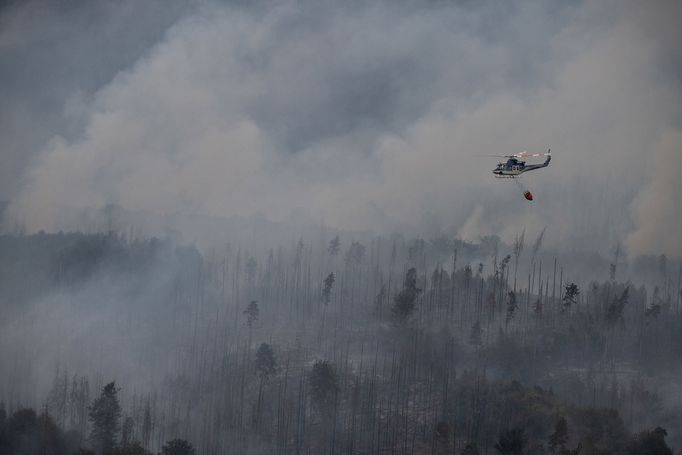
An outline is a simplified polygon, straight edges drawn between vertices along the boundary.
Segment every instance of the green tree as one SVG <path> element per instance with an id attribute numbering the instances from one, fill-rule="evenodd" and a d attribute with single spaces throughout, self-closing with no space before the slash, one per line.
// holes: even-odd
<path id="1" fill-rule="evenodd" d="M 517 301 L 516 299 L 516 295 L 514 291 L 510 291 L 508 294 L 507 308 L 506 315 L 505 323 L 507 324 L 513 319 L 515 312 L 518 307 Z"/>
<path id="2" fill-rule="evenodd" d="M 560 312 L 563 312 L 570 308 L 573 304 L 577 303 L 577 298 L 580 293 L 578 286 L 574 283 L 570 283 L 565 286 L 565 293 L 563 299 L 563 306 Z"/>
<path id="3" fill-rule="evenodd" d="M 595 453 L 622 453 L 628 439 L 628 433 L 620 416 L 616 410 L 608 409 L 598 409 L 590 407 L 577 407 L 569 410 L 572 427 L 571 433 L 582 442 L 586 453 L 590 454 Z"/>
<path id="4" fill-rule="evenodd" d="M 580 454 L 582 450 L 582 443 L 578 443 L 578 444 L 575 449 L 563 449 L 560 453 L 560 455 L 580 455 Z"/>
<path id="5" fill-rule="evenodd" d="M 410 268 L 407 272 L 404 281 L 403 289 L 394 297 L 394 304 L 392 308 L 392 311 L 398 322 L 405 323 L 411 316 L 415 309 L 417 297 L 421 293 L 421 289 L 417 288 L 417 273 L 415 268 Z"/>
<path id="6" fill-rule="evenodd" d="M 103 455 L 154 455 L 148 451 L 137 441 L 131 443 L 124 446 L 112 448 L 107 450 L 103 452 Z"/>
<path id="7" fill-rule="evenodd" d="M 673 455 L 673 452 L 664 440 L 667 435 L 667 431 L 659 426 L 654 429 L 655 430 L 642 432 L 633 439 L 628 446 L 627 451 L 627 455 Z"/>
<path id="8" fill-rule="evenodd" d="M 68 447 L 62 432 L 51 417 L 44 412 L 40 416 L 32 409 L 19 409 L 7 420 L 4 436 L 0 440 L 0 453 L 17 454 L 17 455 L 28 454 L 60 455 L 69 453 Z"/>
<path id="9" fill-rule="evenodd" d="M 193 446 L 187 441 L 182 439 L 176 439 L 169 441 L 163 446 L 162 450 L 161 455 L 194 455 L 195 453 Z"/>
<path id="10" fill-rule="evenodd" d="M 256 372 L 260 379 L 266 381 L 272 376 L 276 374 L 278 370 L 277 363 L 272 347 L 266 343 L 262 343 L 256 353 L 256 359 L 255 364 Z"/>
<path id="11" fill-rule="evenodd" d="M 7 445 L 9 449 L 7 453 L 39 453 L 40 445 L 38 434 L 39 430 L 38 417 L 34 409 L 20 409 L 11 415 L 8 421 L 6 431 Z"/>
<path id="12" fill-rule="evenodd" d="M 259 316 L 259 308 L 256 300 L 252 300 L 249 304 L 245 310 L 244 310 L 243 314 L 245 314 L 247 318 L 247 324 L 250 329 Z"/>
<path id="13" fill-rule="evenodd" d="M 345 258 L 346 263 L 354 265 L 360 265 L 362 262 L 365 255 L 365 246 L 358 242 L 352 242 L 348 249 L 346 253 Z"/>
<path id="14" fill-rule="evenodd" d="M 329 245 L 328 247 L 328 251 L 331 256 L 337 256 L 340 250 L 340 239 L 338 235 L 331 240 Z"/>
<path id="15" fill-rule="evenodd" d="M 333 364 L 326 360 L 320 360 L 315 362 L 312 370 L 309 374 L 308 379 L 313 405 L 317 410 L 323 414 L 328 414 L 333 408 L 334 401 L 339 390 L 339 380 Z"/>
<path id="16" fill-rule="evenodd" d="M 92 428 L 90 438 L 92 444 L 96 451 L 100 453 L 112 449 L 116 446 L 117 436 L 120 431 L 121 409 L 118 399 L 117 394 L 119 390 L 115 385 L 115 381 L 104 386 L 100 396 L 95 400 L 89 409 L 89 417 L 92 424 Z"/>
<path id="17" fill-rule="evenodd" d="M 609 305 L 606 310 L 605 320 L 608 325 L 613 326 L 618 322 L 623 320 L 623 313 L 625 305 L 629 299 L 629 289 L 630 288 L 626 287 L 620 297 L 615 298 Z"/>
<path id="18" fill-rule="evenodd" d="M 560 448 L 562 450 L 567 441 L 568 437 L 568 428 L 566 419 L 564 417 L 560 417 L 556 423 L 554 432 L 550 435 L 548 444 L 551 452 L 556 454 Z"/>
<path id="19" fill-rule="evenodd" d="M 323 282 L 324 286 L 322 293 L 322 303 L 328 305 L 330 301 L 332 288 L 335 281 L 335 276 L 333 272 L 325 278 Z"/>
<path id="20" fill-rule="evenodd" d="M 527 441 L 526 437 L 522 428 L 513 428 L 503 431 L 500 435 L 497 442 L 494 447 L 502 455 L 522 455 Z"/>

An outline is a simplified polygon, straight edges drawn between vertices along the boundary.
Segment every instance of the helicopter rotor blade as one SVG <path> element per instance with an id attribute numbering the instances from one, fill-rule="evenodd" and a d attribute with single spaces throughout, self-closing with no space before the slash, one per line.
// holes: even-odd
<path id="1" fill-rule="evenodd" d="M 511 158 L 523 158 L 534 157 L 547 156 L 551 155 L 551 149 L 547 149 L 549 150 L 545 153 L 537 153 L 531 154 L 526 151 L 523 151 L 515 154 L 501 155 L 495 155 L 491 154 L 483 155 L 482 156 L 488 157 Z"/>
<path id="2" fill-rule="evenodd" d="M 521 158 L 534 157 L 547 156 L 552 154 L 548 151 L 547 153 L 542 153 L 528 154 L 530 153 L 524 151 L 517 154 L 511 155 L 514 157 Z"/>

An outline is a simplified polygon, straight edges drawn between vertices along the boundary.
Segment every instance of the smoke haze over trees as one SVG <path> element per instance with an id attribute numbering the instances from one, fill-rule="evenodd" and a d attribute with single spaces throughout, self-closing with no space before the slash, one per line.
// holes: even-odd
<path id="1" fill-rule="evenodd" d="M 515 246 L 487 239 L 481 242 L 376 237 L 364 243 L 339 236 L 338 247 L 350 261 L 340 258 L 327 248 L 333 236 L 321 228 L 315 240 L 302 239 L 261 252 L 228 246 L 205 253 L 164 240 L 129 239 L 121 234 L 48 234 L 0 236 L 3 320 L 0 335 L 4 368 L 0 378 L 5 426 L 3 444 L 24 444 L 11 419 L 50 422 L 31 430 L 63 442 L 64 446 L 115 450 L 170 451 L 188 442 L 197 453 L 230 450 L 255 453 L 405 450 L 417 453 L 464 451 L 467 446 L 510 453 L 576 451 L 625 453 L 641 444 L 682 446 L 680 370 L 682 310 L 679 288 L 680 262 L 662 257 L 636 264 L 642 279 L 616 281 L 605 264 L 600 278 L 576 282 L 561 258 L 537 250 L 533 263 L 521 260 L 516 293 L 507 266 Z"/>
<path id="2" fill-rule="evenodd" d="M 31 0 L 0 5 L 0 454 L 173 454 L 260 453 L 563 454 L 677 454 L 682 448 L 682 213 L 681 3 L 671 1 L 535 2 L 320 1 L 246 2 L 207 0 L 124 2 Z M 552 146 L 552 166 L 523 177 L 536 199 L 527 203 L 512 182 L 492 178 L 494 160 L 480 155 L 543 151 Z"/>

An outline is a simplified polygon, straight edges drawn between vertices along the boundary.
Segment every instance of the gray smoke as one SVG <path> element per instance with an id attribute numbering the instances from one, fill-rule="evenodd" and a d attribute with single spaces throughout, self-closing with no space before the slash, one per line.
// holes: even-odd
<path id="1" fill-rule="evenodd" d="M 109 77 L 93 77 L 89 86 L 102 85 L 90 95 L 78 98 L 79 86 L 67 86 L 63 108 L 78 113 L 73 129 L 57 129 L 48 139 L 42 126 L 24 122 L 6 141 L 11 142 L 34 126 L 41 134 L 40 148 L 2 153 L 11 162 L 24 152 L 34 158 L 11 167 L 24 173 L 23 184 L 13 181 L 2 191 L 11 196 L 5 226 L 24 225 L 29 231 L 79 228 L 78 211 L 114 204 L 125 209 L 164 215 L 182 213 L 224 217 L 264 215 L 273 221 L 305 220 L 347 229 L 441 231 L 473 238 L 477 232 L 498 234 L 509 242 L 525 227 L 532 236 L 548 225 L 547 245 L 610 246 L 629 235 L 632 252 L 680 254 L 678 237 L 671 234 L 680 217 L 674 195 L 679 193 L 680 67 L 676 63 L 680 6 L 676 3 L 580 2 L 560 7 L 539 2 L 503 5 L 497 3 L 357 2 L 289 2 L 248 6 L 203 1 L 190 8 L 178 6 L 162 20 L 150 13 L 141 15 L 131 27 L 139 31 L 150 21 L 156 31 L 175 21 L 163 34 L 139 38 L 118 65 L 93 65 Z M 489 170 L 496 162 L 477 155 L 543 151 L 550 145 L 556 154 L 551 166 L 524 179 L 537 200 L 527 205 L 513 184 L 494 180 Z M 17 29 L 24 10 L 19 5 L 3 15 L 3 22 L 13 25 L 13 40 L 2 36 L 3 49 L 35 50 L 20 45 L 32 28 Z M 46 13 L 45 23 L 80 14 L 55 8 Z M 89 19 L 106 25 L 121 19 L 96 14 Z M 84 60 L 97 63 L 95 52 L 83 55 Z M 66 53 L 67 43 L 52 45 Z M 117 54 L 114 43 L 104 53 Z"/>
<path id="2" fill-rule="evenodd" d="M 653 148 L 653 172 L 655 177 L 639 193 L 632 204 L 633 214 L 637 228 L 628 238 L 628 245 L 631 251 L 636 254 L 657 253 L 677 257 L 682 257 L 682 239 L 679 234 L 679 226 L 682 219 L 682 162 L 682 132 L 676 131 L 662 136 L 661 141 Z"/>

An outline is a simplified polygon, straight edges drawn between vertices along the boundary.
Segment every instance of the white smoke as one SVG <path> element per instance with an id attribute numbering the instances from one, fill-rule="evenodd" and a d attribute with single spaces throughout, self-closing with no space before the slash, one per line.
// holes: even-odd
<path id="1" fill-rule="evenodd" d="M 630 251 L 636 254 L 664 254 L 674 257 L 682 257 L 682 237 L 680 233 L 680 223 L 682 219 L 682 131 L 673 131 L 663 134 L 661 138 L 652 151 L 653 159 L 653 173 L 651 182 L 642 189 L 634 201 L 632 207 L 636 230 L 628 237 L 627 242 Z"/>
<path id="2" fill-rule="evenodd" d="M 555 243 L 578 237 L 604 242 L 595 226 L 608 226 L 608 235 L 624 237 L 633 227 L 626 208 L 649 174 L 654 180 L 638 198 L 637 207 L 680 178 L 666 151 L 653 173 L 631 163 L 658 141 L 661 133 L 680 115 L 679 90 L 657 72 L 661 38 L 633 20 L 653 8 L 634 6 L 615 16 L 607 3 L 581 5 L 558 14 L 542 7 L 522 6 L 505 13 L 491 33 L 486 10 L 440 5 L 413 9 L 383 5 L 357 6 L 357 11 L 328 5 L 317 11 L 292 2 L 268 9 L 265 13 L 208 4 L 170 28 L 163 41 L 98 92 L 87 108 L 85 132 L 78 140 L 53 139 L 31 166 L 24 186 L 8 208 L 8 224 L 22 223 L 29 231 L 78 228 L 75 211 L 114 203 L 126 209 L 162 214 L 193 213 L 224 217 L 264 214 L 275 221 L 300 217 L 342 228 L 385 230 L 419 226 L 433 214 L 444 214 L 444 225 L 460 227 L 469 238 L 479 231 L 511 237 L 529 224 L 547 227 Z M 476 155 L 545 150 L 551 145 L 556 155 L 549 169 L 529 174 L 526 183 L 537 199 L 529 205 L 513 186 L 499 185 L 489 172 L 494 163 Z M 674 247 L 675 240 L 650 240 L 671 235 L 670 231 L 645 227 L 652 215 L 637 208 L 634 221 L 637 225 L 630 244 L 638 254 Z M 674 223 L 680 212 L 662 206 L 656 214 Z M 659 177 L 659 166 L 672 175 Z"/>

